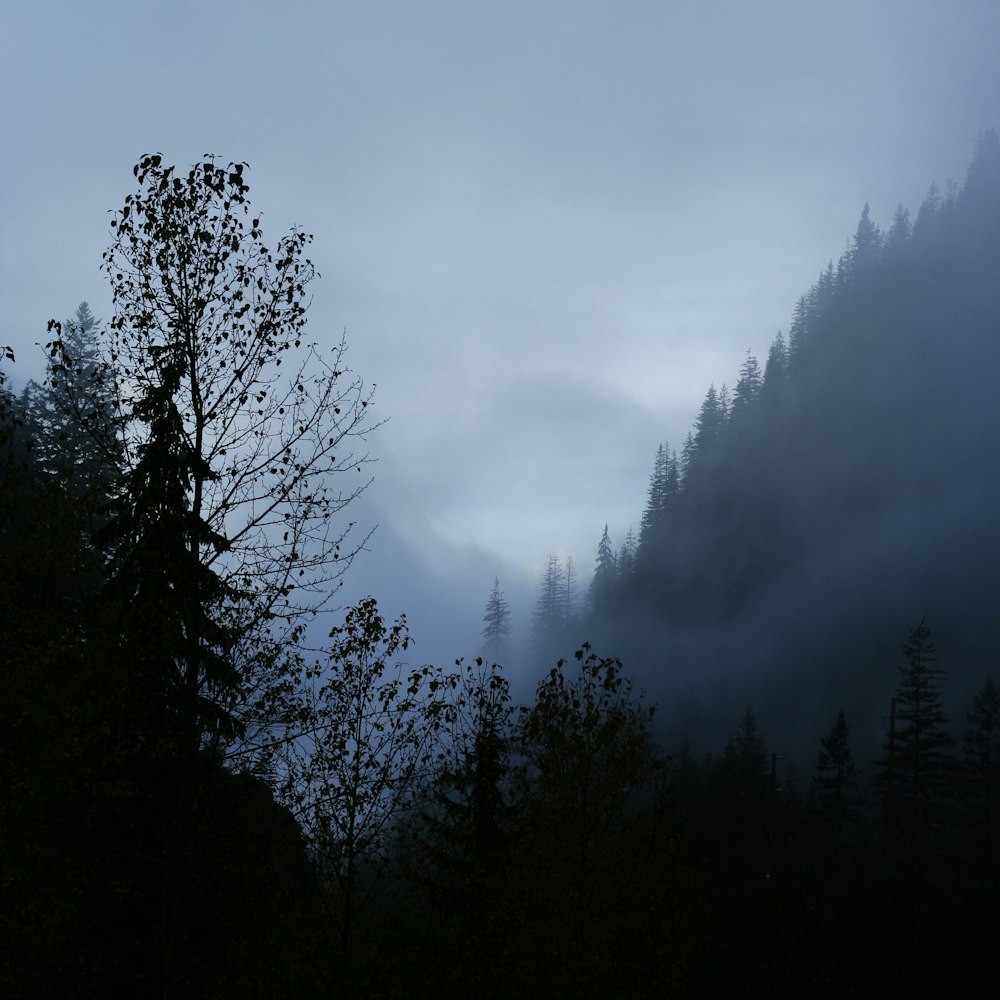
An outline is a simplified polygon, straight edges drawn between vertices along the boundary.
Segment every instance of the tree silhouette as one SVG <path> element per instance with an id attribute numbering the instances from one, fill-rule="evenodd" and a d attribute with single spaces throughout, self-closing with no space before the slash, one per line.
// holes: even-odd
<path id="1" fill-rule="evenodd" d="M 485 651 L 490 659 L 500 659 L 507 653 L 512 632 L 511 615 L 509 604 L 500 589 L 498 576 L 484 610 L 482 635 L 486 644 Z"/>

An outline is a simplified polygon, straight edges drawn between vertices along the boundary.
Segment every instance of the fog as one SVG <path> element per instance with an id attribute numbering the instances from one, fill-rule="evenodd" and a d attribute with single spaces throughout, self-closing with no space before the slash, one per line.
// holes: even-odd
<path id="1" fill-rule="evenodd" d="M 419 660 L 443 663 L 477 653 L 484 605 L 496 577 L 510 601 L 517 635 L 509 667 L 527 691 L 538 672 L 530 647 L 530 620 L 549 553 L 574 559 L 582 601 L 605 522 L 617 546 L 639 524 L 655 448 L 665 440 L 679 451 L 709 384 L 734 386 L 747 347 L 763 361 L 776 331 L 789 329 L 795 301 L 843 251 L 865 202 L 885 230 L 899 201 L 915 216 L 930 183 L 961 182 L 977 130 L 995 124 L 1000 13 L 994 3 L 928 4 L 673 4 L 665 8 L 584 3 L 478 9 L 444 2 L 349 11 L 314 3 L 150 6 L 141 15 L 124 3 L 22 5 L 11 17 L 2 67 L 5 111 L 0 343 L 15 349 L 14 385 L 42 376 L 46 320 L 69 315 L 84 298 L 106 320 L 113 312 L 98 264 L 108 238 L 107 214 L 131 187 L 130 165 L 146 150 L 186 165 L 208 151 L 250 164 L 251 196 L 272 239 L 293 224 L 312 232 L 319 271 L 308 329 L 323 344 L 347 331 L 352 368 L 376 387 L 377 416 L 387 421 L 370 439 L 375 483 L 351 513 L 361 532 L 378 525 L 336 600 L 344 606 L 373 593 L 390 616 L 408 615 Z M 729 717 L 762 685 L 782 689 L 795 710 L 766 709 L 815 731 L 807 706 L 824 715 L 838 660 L 886 662 L 915 618 L 931 613 L 943 646 L 967 659 L 979 657 L 981 638 L 949 633 L 949 605 L 988 601 L 960 572 L 990 520 L 975 498 L 948 494 L 937 535 L 918 517 L 922 553 L 901 587 L 885 584 L 912 541 L 906 507 L 883 510 L 757 593 L 722 629 L 672 623 L 637 644 L 629 629 L 582 636 L 629 660 L 663 706 L 721 703 Z M 875 719 L 891 684 L 891 670 L 854 696 L 858 713 Z M 957 542 L 947 534 L 957 518 L 968 529 Z M 886 624 L 876 641 L 867 618 Z"/>

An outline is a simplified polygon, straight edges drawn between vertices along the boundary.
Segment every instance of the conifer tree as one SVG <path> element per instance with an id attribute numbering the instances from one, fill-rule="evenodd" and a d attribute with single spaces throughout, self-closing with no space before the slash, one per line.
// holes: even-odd
<path id="1" fill-rule="evenodd" d="M 566 619 L 566 581 L 564 569 L 558 556 L 550 553 L 545 573 L 541 581 L 540 592 L 532 616 L 532 630 L 535 641 L 544 647 L 561 636 Z"/>
<path id="2" fill-rule="evenodd" d="M 996 851 L 1000 837 L 1000 688 L 990 677 L 975 696 L 971 708 L 967 714 L 967 728 L 964 736 L 961 778 L 962 798 L 972 838 L 972 844 L 980 870 L 995 875 L 998 870 Z"/>
<path id="3" fill-rule="evenodd" d="M 595 571 L 590 585 L 587 598 L 588 614 L 599 615 L 607 612 L 616 592 L 618 581 L 618 571 L 617 558 L 609 535 L 608 526 L 606 523 L 598 545 Z"/>
<path id="4" fill-rule="evenodd" d="M 627 530 L 617 558 L 618 575 L 621 585 L 627 588 L 630 584 L 635 569 L 636 551 L 636 545 L 634 532 L 631 525 Z"/>
<path id="5" fill-rule="evenodd" d="M 762 392 L 770 398 L 780 392 L 786 381 L 788 369 L 788 351 L 783 334 L 779 331 L 769 349 L 763 377 Z"/>
<path id="6" fill-rule="evenodd" d="M 52 321 L 48 328 L 57 335 L 48 345 L 47 373 L 44 385 L 29 381 L 22 398 L 23 410 L 32 445 L 33 462 L 46 474 L 59 477 L 75 500 L 95 505 L 105 499 L 122 457 L 117 422 L 113 380 L 108 364 L 100 355 L 99 320 L 93 316 L 87 303 L 83 301 L 78 308 L 75 317 L 62 324 Z"/>
<path id="7" fill-rule="evenodd" d="M 497 660 L 507 653 L 512 632 L 510 607 L 500 588 L 498 576 L 496 577 L 493 589 L 484 610 L 482 635 L 486 643 L 485 651 L 490 659 Z"/>
<path id="8" fill-rule="evenodd" d="M 907 847 L 912 852 L 921 851 L 930 844 L 934 830 L 938 828 L 948 792 L 954 777 L 951 749 L 954 742 L 948 729 L 948 721 L 941 704 L 940 680 L 944 673 L 936 666 L 937 656 L 928 628 L 923 620 L 910 633 L 902 648 L 906 662 L 901 667 L 890 718 L 890 729 L 883 747 L 886 756 L 879 762 L 879 776 L 887 834 L 891 842 Z"/>
<path id="9" fill-rule="evenodd" d="M 732 415 L 735 421 L 741 421 L 753 410 L 760 395 L 763 379 L 757 359 L 748 347 L 745 360 L 740 370 L 740 375 L 733 392 Z"/>
<path id="10" fill-rule="evenodd" d="M 880 229 L 870 218 L 870 208 L 866 201 L 859 220 L 850 250 L 848 266 L 850 275 L 854 278 L 870 273 L 877 266 L 881 259 L 883 239 Z"/>
<path id="11" fill-rule="evenodd" d="M 834 853 L 839 854 L 849 827 L 858 817 L 856 788 L 858 776 L 850 746 L 850 731 L 842 708 L 838 714 L 831 732 L 822 739 L 812 783 L 816 811 L 822 822 L 824 833 Z"/>

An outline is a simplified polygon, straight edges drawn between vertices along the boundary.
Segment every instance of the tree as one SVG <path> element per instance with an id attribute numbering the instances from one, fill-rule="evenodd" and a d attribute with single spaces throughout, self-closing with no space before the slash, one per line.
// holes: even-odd
<path id="1" fill-rule="evenodd" d="M 574 563 L 572 556 L 567 556 L 563 574 L 563 628 L 567 631 L 573 627 L 576 618 L 577 596 L 577 582 Z"/>
<path id="2" fill-rule="evenodd" d="M 627 530 L 621 547 L 618 554 L 617 561 L 619 580 L 625 587 L 629 586 L 635 568 L 636 552 L 636 545 L 634 532 L 631 525 Z"/>
<path id="3" fill-rule="evenodd" d="M 733 393 L 732 414 L 735 420 L 740 420 L 755 407 L 761 391 L 763 379 L 758 361 L 748 348 L 745 360 L 740 370 L 740 375 Z"/>
<path id="4" fill-rule="evenodd" d="M 412 829 L 413 837 L 404 860 L 414 873 L 422 896 L 430 902 L 436 921 L 454 922 L 470 974 L 484 977 L 485 988 L 501 970 L 493 968 L 504 950 L 496 945 L 506 936 L 505 922 L 497 917 L 507 850 L 512 838 L 513 797 L 511 779 L 515 709 L 511 701 L 510 687 L 499 666 L 477 658 L 471 662 L 456 661 L 456 670 L 445 679 L 441 711 L 440 750 L 423 790 L 421 808 Z"/>
<path id="5" fill-rule="evenodd" d="M 907 663 L 900 667 L 900 677 L 892 704 L 889 733 L 883 747 L 887 754 L 878 764 L 887 834 L 890 844 L 906 848 L 913 863 L 931 843 L 938 828 L 953 771 L 950 751 L 954 742 L 948 730 L 948 719 L 942 708 L 939 682 L 944 673 L 935 666 L 937 655 L 924 620 L 910 633 L 902 648 Z"/>
<path id="6" fill-rule="evenodd" d="M 962 797 L 977 857 L 977 870 L 988 877 L 995 877 L 997 866 L 995 858 L 1000 820 L 1000 688 L 990 677 L 975 696 L 971 708 L 967 714 L 967 728 L 964 736 L 962 766 Z"/>
<path id="7" fill-rule="evenodd" d="M 712 452 L 720 440 L 726 417 L 719 394 L 713 384 L 708 389 L 697 419 L 694 440 L 695 457 L 699 460 Z"/>
<path id="8" fill-rule="evenodd" d="M 606 523 L 598 545 L 595 571 L 588 590 L 587 599 L 588 615 L 605 615 L 613 603 L 618 584 L 618 566 L 616 554 L 612 545 Z"/>
<path id="9" fill-rule="evenodd" d="M 532 628 L 535 640 L 546 645 L 561 636 L 566 620 L 566 588 L 565 573 L 559 557 L 550 553 L 545 573 L 541 582 L 540 593 L 532 615 Z"/>
<path id="10" fill-rule="evenodd" d="M 119 590 L 139 590 L 138 577 L 166 573 L 160 599 L 176 604 L 180 645 L 174 652 L 175 671 L 191 716 L 201 701 L 213 701 L 223 715 L 247 720 L 269 684 L 258 669 L 277 667 L 276 639 L 294 637 L 330 596 L 356 549 L 337 517 L 365 486 L 340 484 L 341 473 L 360 474 L 365 459 L 351 452 L 351 443 L 366 433 L 370 391 L 346 370 L 344 339 L 328 356 L 303 341 L 308 286 L 316 271 L 304 253 L 312 237 L 294 229 L 269 250 L 248 202 L 243 163 L 223 167 L 210 158 L 183 173 L 165 166 L 160 155 L 144 156 L 133 170 L 139 187 L 112 221 L 113 243 L 103 256 L 116 310 L 110 326 L 110 365 L 116 377 L 117 417 L 123 429 L 124 465 L 115 487 L 108 537 Z M 215 628 L 225 631 L 231 668 L 220 687 L 202 648 Z M 166 543 L 177 555 L 173 563 L 162 561 L 157 551 Z M 200 743 L 203 730 L 190 735 Z"/>
<path id="11" fill-rule="evenodd" d="M 858 776 L 850 746 L 850 732 L 843 709 L 840 709 L 830 733 L 820 741 L 820 749 L 812 782 L 815 808 L 834 856 L 838 855 L 843 846 L 848 827 L 858 818 L 856 787 Z"/>
<path id="12" fill-rule="evenodd" d="M 849 270 L 852 277 L 858 277 L 869 273 L 877 266 L 881 259 L 883 239 L 880 229 L 870 218 L 870 208 L 866 201 L 857 226 L 851 249 L 849 260 Z"/>
<path id="13" fill-rule="evenodd" d="M 781 393 L 787 380 L 789 361 L 788 351 L 783 334 L 779 331 L 769 349 L 768 356 L 765 366 L 762 388 L 762 396 L 772 400 Z"/>
<path id="14" fill-rule="evenodd" d="M 613 923 L 627 939 L 651 948 L 663 931 L 659 892 L 669 892 L 660 882 L 659 866 L 670 848 L 657 836 L 652 854 L 639 808 L 662 766 L 649 736 L 653 709 L 646 706 L 617 659 L 598 657 L 586 643 L 569 663 L 560 660 L 537 687 L 534 703 L 520 720 L 519 747 L 524 769 L 526 830 L 522 847 L 522 891 L 528 896 L 518 928 L 517 958 L 528 961 L 546 994 L 572 983 L 574 996 L 585 989 L 610 996 L 614 982 L 631 962 L 655 964 L 660 958 L 626 956 L 608 940 L 608 926 Z M 674 875 L 663 871 L 665 881 Z"/>
<path id="15" fill-rule="evenodd" d="M 411 641 L 404 616 L 387 626 L 371 596 L 347 612 L 344 623 L 330 632 L 329 670 L 317 664 L 309 672 L 319 685 L 306 693 L 300 714 L 309 720 L 308 730 L 295 741 L 283 745 L 281 753 L 281 795 L 301 823 L 326 886 L 331 911 L 345 947 L 351 939 L 359 912 L 371 896 L 389 862 L 393 822 L 411 805 L 412 794 L 433 760 L 443 684 L 437 670 L 426 666 L 408 671 L 393 658 L 408 649 Z"/>
<path id="16" fill-rule="evenodd" d="M 497 576 L 492 592 L 484 610 L 483 619 L 484 626 L 481 633 L 486 642 L 486 652 L 489 657 L 495 659 L 500 657 L 507 652 L 512 631 L 510 607 L 501 590 Z"/>
<path id="17" fill-rule="evenodd" d="M 34 460 L 45 473 L 61 477 L 76 499 L 103 500 L 121 460 L 112 383 L 106 363 L 100 357 L 99 320 L 93 316 L 87 303 L 78 306 L 75 317 L 62 324 L 50 323 L 50 330 L 55 330 L 57 336 L 48 346 L 47 374 L 44 386 L 30 381 L 23 394 L 23 408 L 32 439 Z"/>
<path id="18" fill-rule="evenodd" d="M 654 538 L 661 537 L 668 523 L 677 488 L 676 463 L 671 464 L 669 449 L 665 444 L 659 444 L 657 450 L 647 492 L 647 503 L 640 522 L 639 549 L 655 545 Z"/>
<path id="19" fill-rule="evenodd" d="M 885 239 L 884 249 L 887 254 L 898 254 L 908 244 L 912 229 L 909 211 L 900 203 L 895 210 L 890 228 Z"/>
<path id="20" fill-rule="evenodd" d="M 316 272 L 305 251 L 312 237 L 293 229 L 270 250 L 249 204 L 243 164 L 219 165 L 211 156 L 185 173 L 168 167 L 159 154 L 144 156 L 133 170 L 139 187 L 112 218 L 112 243 L 103 256 L 114 308 L 104 360 L 113 380 L 114 421 L 121 434 L 121 458 L 99 542 L 109 551 L 106 595 L 109 681 L 125 703 L 113 719 L 116 775 L 132 784 L 124 809 L 145 840 L 130 845 L 131 856 L 150 858 L 139 895 L 160 881 L 162 925 L 148 929 L 167 993 L 183 991 L 193 976 L 188 960 L 198 863 L 196 838 L 203 790 L 227 747 L 251 768 L 276 738 L 293 739 L 295 718 L 277 715 L 302 666 L 295 646 L 310 619 L 327 603 L 356 547 L 338 517 L 366 485 L 343 483 L 346 472 L 358 477 L 365 461 L 350 448 L 368 429 L 369 390 L 345 368 L 345 341 L 328 354 L 303 341 L 308 286 Z M 64 336 L 55 346 L 56 357 L 73 356 Z"/>

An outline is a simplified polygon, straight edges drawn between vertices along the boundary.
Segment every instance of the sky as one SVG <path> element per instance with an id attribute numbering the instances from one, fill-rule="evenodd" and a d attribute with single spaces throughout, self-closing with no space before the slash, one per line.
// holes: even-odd
<path id="1" fill-rule="evenodd" d="M 82 299 L 107 321 L 111 299 L 98 265 L 109 240 L 109 215 L 133 188 L 132 165 L 147 151 L 184 167 L 208 154 L 249 164 L 250 197 L 271 240 L 295 224 L 316 236 L 311 255 L 320 270 L 308 325 L 312 339 L 333 345 L 346 329 L 351 368 L 376 388 L 377 417 L 387 420 L 369 439 L 375 482 L 353 516 L 378 530 L 346 579 L 345 600 L 374 593 L 391 616 L 406 611 L 425 658 L 468 655 L 496 576 L 523 626 L 550 553 L 572 557 L 585 584 L 605 522 L 616 545 L 639 518 L 656 448 L 664 440 L 679 449 L 710 383 L 733 385 L 748 348 L 761 358 L 828 260 L 839 258 L 866 202 L 885 228 L 898 202 L 915 212 L 931 183 L 961 182 L 978 129 L 1000 125 L 1000 5 L 994 0 L 923 0 L 591 2 L 255 2 L 14 0 L 5 7 L 0 45 L 0 343 L 15 350 L 14 385 L 43 374 L 47 319 L 69 317 Z"/>

